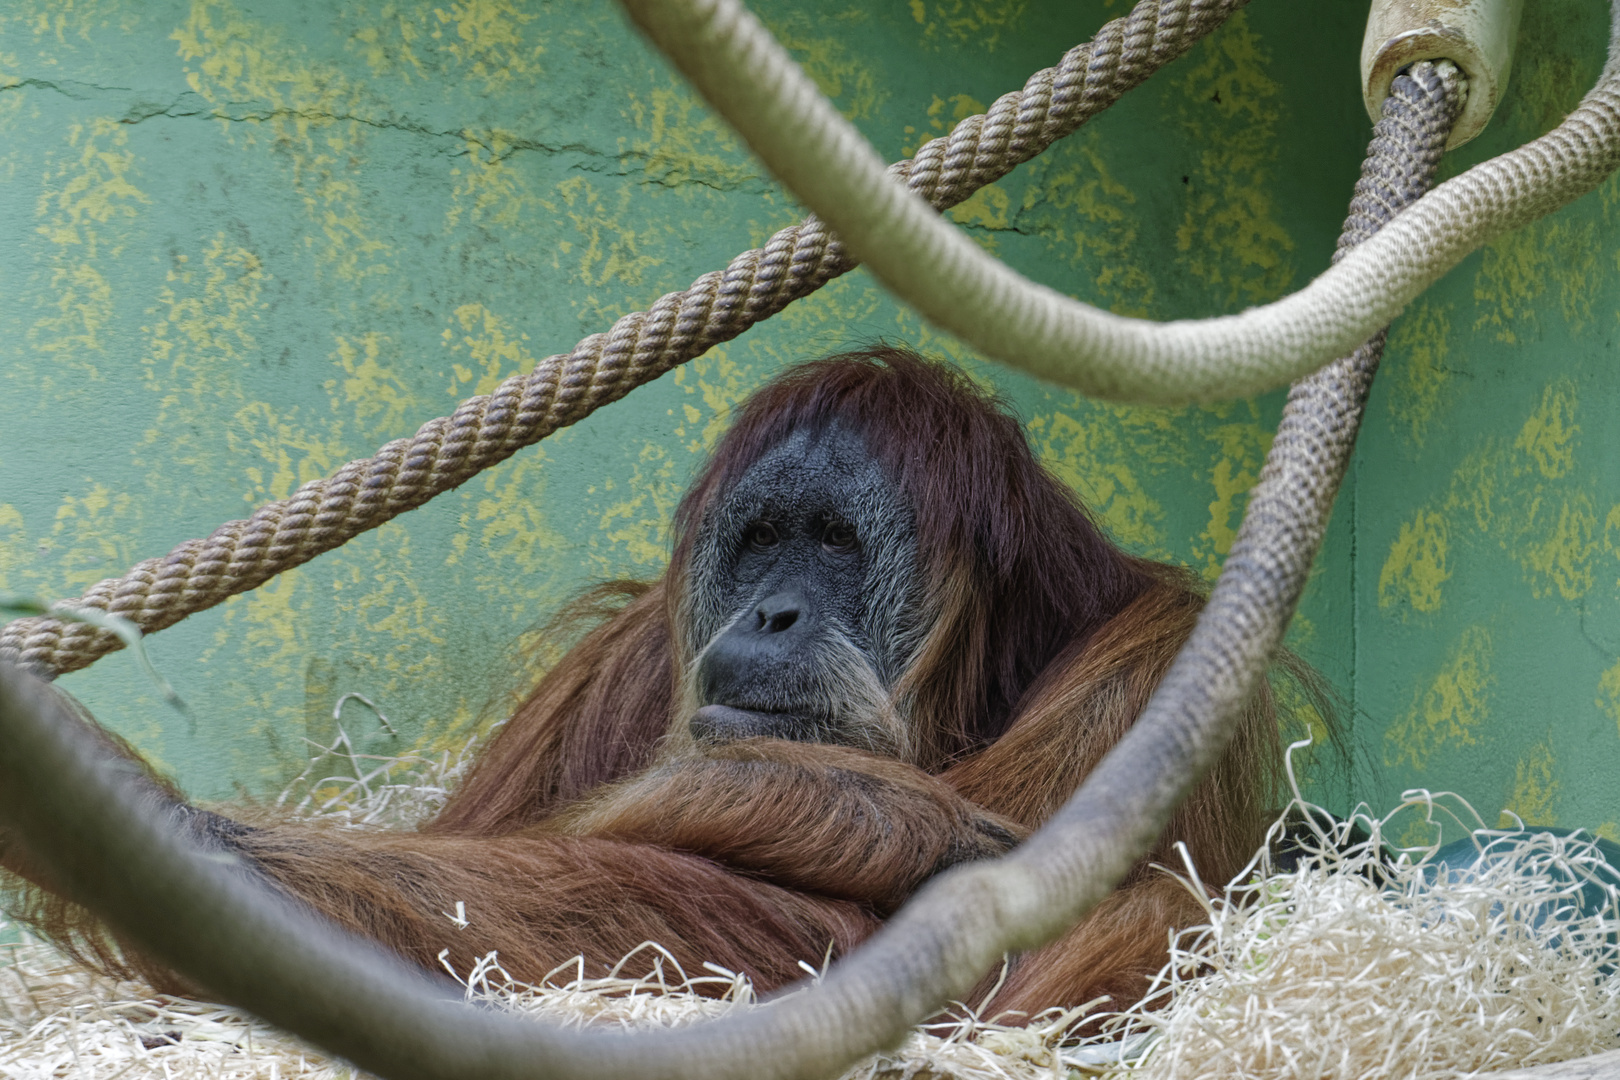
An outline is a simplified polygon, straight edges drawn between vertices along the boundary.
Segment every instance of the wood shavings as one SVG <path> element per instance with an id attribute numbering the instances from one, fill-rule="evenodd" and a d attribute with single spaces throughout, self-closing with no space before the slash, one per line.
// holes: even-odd
<path id="1" fill-rule="evenodd" d="M 367 1076 L 242 1013 L 227 1007 L 154 995 L 141 984 L 115 981 L 84 969 L 39 942 L 26 942 L 0 950 L 0 1078 L 7 1080 L 347 1080 Z M 626 957 L 608 977 L 585 978 L 579 961 L 556 971 L 539 985 L 515 984 L 500 968 L 497 956 L 485 958 L 460 980 L 470 1002 L 570 1026 L 609 1024 L 629 1029 L 678 1026 L 758 1006 L 747 979 L 729 972 L 687 976 L 669 954 L 650 942 Z M 1074 1016 L 1057 1013 L 1023 1029 L 981 1023 L 971 1017 L 914 1031 L 900 1048 L 862 1063 L 845 1075 L 845 1080 L 1062 1080 L 1067 1071 L 1057 1052 Z"/>
<path id="2" fill-rule="evenodd" d="M 1278 872 L 1263 851 L 1248 872 L 1207 905 L 1208 923 L 1180 932 L 1156 993 L 1139 1008 L 1107 1017 L 1101 1034 L 1074 1043 L 1069 1033 L 1093 1009 L 1052 1010 L 1019 1027 L 985 1022 L 961 1007 L 958 1020 L 917 1028 L 897 1050 L 860 1062 L 842 1080 L 1059 1080 L 1085 1075 L 1114 1080 L 1457 1080 L 1497 1070 L 1571 1059 L 1620 1046 L 1620 896 L 1592 839 L 1484 830 L 1462 800 L 1417 791 L 1385 818 L 1356 815 L 1373 839 L 1358 849 L 1349 844 L 1349 822 L 1317 834 L 1309 855 L 1293 872 Z M 228 1007 L 165 997 L 88 972 L 41 943 L 25 942 L 0 948 L 0 1077 L 4 1080 L 344 1080 L 364 1075 Z M 655 943 L 646 943 L 603 978 L 587 978 L 576 960 L 531 987 L 510 980 L 493 954 L 457 977 L 471 1002 L 569 1025 L 676 1026 L 760 1006 L 745 978 L 716 967 L 691 976 Z M 435 812 L 471 758 L 469 754 L 384 759 L 361 756 L 341 733 L 338 745 L 322 751 L 281 806 L 342 828 L 410 827 Z M 1452 833 L 1473 833 L 1485 852 L 1469 872 L 1438 872 L 1434 846 L 1378 855 L 1396 817 L 1417 812 L 1432 824 L 1454 805 Z M 317 776 L 334 757 L 354 775 Z"/>
<path id="3" fill-rule="evenodd" d="M 1620 895 L 1592 836 L 1472 829 L 1479 861 L 1463 872 L 1435 866 L 1438 845 L 1379 855 L 1393 818 L 1417 810 L 1431 823 L 1447 801 L 1478 821 L 1463 800 L 1414 791 L 1396 811 L 1380 819 L 1357 815 L 1373 842 L 1348 851 L 1350 822 L 1318 835 L 1312 854 L 1293 873 L 1275 873 L 1262 853 L 1250 874 L 1208 905 L 1209 923 L 1181 933 L 1156 993 L 1141 1006 L 1111 1018 L 1107 1035 L 1151 1042 L 1139 1059 L 1102 1070 L 1113 1080 L 1455 1080 L 1489 1072 L 1578 1058 L 1620 1046 L 1620 944 Z"/>

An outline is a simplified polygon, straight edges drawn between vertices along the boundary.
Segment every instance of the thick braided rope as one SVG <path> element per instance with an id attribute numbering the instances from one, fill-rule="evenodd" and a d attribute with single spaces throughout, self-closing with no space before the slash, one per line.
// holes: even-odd
<path id="1" fill-rule="evenodd" d="M 1173 404 L 1250 395 L 1283 385 L 1354 349 L 1467 254 L 1494 238 L 1589 191 L 1620 167 L 1620 39 L 1611 39 L 1610 58 L 1597 84 L 1558 129 L 1448 181 L 1340 263 L 1291 296 L 1235 315 L 1161 323 L 1113 315 L 1022 277 L 888 179 L 874 150 L 822 95 L 740 0 L 620 0 L 628 12 L 805 205 L 822 217 L 870 272 L 926 318 L 1001 362 L 1092 395 L 1113 400 Z"/>
<path id="2" fill-rule="evenodd" d="M 1236 709 L 1259 677 L 1294 608 L 1350 450 L 1378 349 L 1372 345 L 1296 386 L 1233 550 L 1202 621 L 1143 716 L 1053 821 L 1004 859 L 962 866 L 935 879 L 877 935 L 816 985 L 770 1007 L 739 1011 L 706 1024 L 639 1034 L 570 1029 L 466 1006 L 398 958 L 342 932 L 184 839 L 140 791 L 137 773 L 116 767 L 104 747 L 44 685 L 0 668 L 0 815 L 54 879 L 157 959 L 225 997 L 378 1075 L 393 1077 L 565 1080 L 651 1075 L 676 1080 L 774 1080 L 837 1075 L 853 1061 L 897 1042 L 909 1027 L 963 994 L 1007 952 L 1033 947 L 1056 936 L 1106 893 L 1155 839 L 1175 804 L 1217 754 Z M 1426 187 L 1461 101 L 1456 82 L 1424 65 L 1392 88 L 1346 230 L 1351 239 L 1375 227 Z"/>
<path id="3" fill-rule="evenodd" d="M 1089 839 L 1101 813 L 1138 832 L 1144 849 L 1161 831 L 1171 808 L 1224 750 L 1239 712 L 1267 671 L 1300 599 L 1355 443 L 1367 397 L 1385 346 L 1387 327 L 1352 352 L 1292 385 L 1279 426 L 1223 570 L 1196 628 L 1133 728 L 1054 821 L 1076 841 L 1062 851 L 1071 876 L 1091 873 L 1082 845 L 1108 842 Z M 1431 184 L 1450 133 L 1466 99 L 1466 82 L 1452 62 L 1422 62 L 1395 78 L 1364 164 L 1333 259 L 1339 262 L 1417 201 Z M 1108 767 L 1115 756 L 1133 761 L 1130 771 Z"/>
<path id="4" fill-rule="evenodd" d="M 1367 394 L 1385 342 L 1382 330 L 1360 348 L 1293 386 L 1259 482 L 1252 492 L 1242 525 L 1199 623 L 1141 716 L 1053 819 L 1006 858 L 951 873 L 925 889 L 874 940 L 831 973 L 827 981 L 835 994 L 853 983 L 920 1016 L 967 985 L 1002 953 L 1034 948 L 1052 939 L 1103 898 L 1158 839 L 1174 809 L 1225 750 L 1243 705 L 1263 677 L 1299 601 L 1354 444 Z M 1420 63 L 1395 80 L 1368 152 L 1335 257 L 1343 258 L 1427 191 L 1467 91 L 1454 65 Z M 818 1030 L 820 1037 L 850 1037 L 851 1017 L 832 1013 Z"/>
<path id="5" fill-rule="evenodd" d="M 648 310 L 623 316 L 607 332 L 588 336 L 569 353 L 546 357 L 529 374 L 508 378 L 489 395 L 470 398 L 451 414 L 425 423 L 413 436 L 388 443 L 373 457 L 349 462 L 327 478 L 308 482 L 287 499 L 264 505 L 247 519 L 227 522 L 205 539 L 185 541 L 163 557 L 142 561 L 121 577 L 105 579 L 66 605 L 111 610 L 150 634 L 253 588 L 465 482 L 470 477 L 770 316 L 856 266 L 835 237 L 814 216 L 774 234 L 764 247 L 744 252 L 721 271 L 704 274 L 685 290 L 662 295 Z M 1249 0 L 1142 0 L 1127 14 L 1104 25 L 1092 41 L 1072 48 L 1057 66 L 1035 73 L 1020 91 L 1003 94 L 985 113 L 971 116 L 889 169 L 939 211 L 955 205 L 1064 137 L 1214 29 Z M 117 638 L 83 623 L 25 617 L 0 627 L 0 655 L 47 677 L 82 668 L 121 646 Z"/>

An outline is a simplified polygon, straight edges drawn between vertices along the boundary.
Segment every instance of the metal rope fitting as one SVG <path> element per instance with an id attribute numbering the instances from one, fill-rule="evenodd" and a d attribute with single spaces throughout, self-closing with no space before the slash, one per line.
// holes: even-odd
<path id="1" fill-rule="evenodd" d="M 1469 87 L 1467 102 L 1445 148 L 1451 150 L 1471 140 L 1485 127 L 1502 96 L 1509 77 L 1523 0 L 1372 0 L 1360 61 L 1364 100 L 1369 117 L 1376 123 L 1382 115 L 1382 106 L 1395 75 L 1419 60 L 1450 60 L 1462 70 Z"/>

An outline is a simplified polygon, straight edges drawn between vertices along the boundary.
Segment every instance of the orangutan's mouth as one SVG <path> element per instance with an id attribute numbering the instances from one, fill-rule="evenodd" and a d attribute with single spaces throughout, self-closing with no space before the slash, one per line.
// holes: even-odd
<path id="1" fill-rule="evenodd" d="M 819 725 L 807 717 L 794 713 L 746 709 L 719 704 L 701 706 L 688 722 L 691 733 L 698 742 L 716 744 L 758 737 L 805 741 Z"/>

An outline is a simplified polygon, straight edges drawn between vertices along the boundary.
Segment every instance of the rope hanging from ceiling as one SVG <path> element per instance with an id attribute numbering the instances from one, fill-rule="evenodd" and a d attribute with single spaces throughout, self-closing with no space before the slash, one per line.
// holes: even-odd
<path id="1" fill-rule="evenodd" d="M 75 894 L 153 954 L 269 1019 L 365 1067 L 390 1076 L 581 1077 L 646 1074 L 709 1080 L 825 1075 L 886 1045 L 970 985 L 1003 952 L 1028 949 L 1056 936 L 1112 888 L 1224 745 L 1229 720 L 1264 671 L 1298 601 L 1352 447 L 1384 339 L 1379 324 L 1477 243 L 1567 202 L 1620 165 L 1620 36 L 1598 85 L 1559 128 L 1424 195 L 1467 92 L 1452 65 L 1419 63 L 1394 82 L 1365 164 L 1332 270 L 1291 298 L 1239 316 L 1159 327 L 1093 312 L 1039 315 L 1046 298 L 1007 271 L 946 259 L 929 268 L 951 280 L 876 272 L 907 299 L 934 284 L 1006 319 L 1032 319 L 999 345 L 1045 375 L 1042 348 L 1064 339 L 1070 381 L 1108 380 L 1137 364 L 1167 397 L 1246 393 L 1321 363 L 1312 351 L 1371 332 L 1371 339 L 1296 384 L 1239 533 L 1199 625 L 1140 719 L 1051 822 L 1010 855 L 936 878 L 862 949 L 792 1001 L 692 1028 L 638 1036 L 562 1030 L 465 1007 L 398 960 L 316 921 L 170 832 L 139 781 L 70 723 L 48 687 L 13 670 L 0 680 L 0 811 Z M 706 277 L 487 397 L 259 513 L 217 544 L 200 540 L 98 587 L 80 601 L 128 613 L 147 630 L 171 624 L 410 508 L 644 380 L 777 309 L 853 264 L 816 218 L 779 235 L 742 270 Z M 852 160 L 848 175 L 869 182 L 871 155 L 852 145 L 775 44 L 732 0 L 658 4 L 626 0 L 680 63 L 685 49 L 727 50 L 743 75 L 688 72 L 705 91 L 730 79 L 762 79 L 747 112 L 770 117 L 784 100 L 814 133 L 784 166 L 771 145 L 755 149 L 861 253 L 877 254 L 874 230 L 915 229 L 923 250 L 948 251 L 950 229 L 882 176 L 871 206 L 848 206 L 824 177 Z M 1071 108 L 1093 65 L 1114 65 L 1113 85 L 1144 76 L 1158 33 L 1206 32 L 1237 3 L 1143 2 L 1085 62 L 1043 75 L 894 172 L 942 206 L 1039 151 L 1084 107 L 1050 123 L 1022 118 Z M 46 619 L 0 633 L 0 647 L 47 674 L 84 665 L 112 647 Z M 1125 364 L 1097 349 L 1128 322 Z M 967 143 L 1006 147 L 990 166 L 967 159 Z M 1255 364 L 1229 353 L 1245 340 L 1266 354 Z M 715 311 L 736 330 L 706 330 Z M 708 296 L 688 320 L 681 304 Z M 749 139 L 757 117 L 735 119 Z M 258 555 L 238 558 L 236 536 Z"/>

